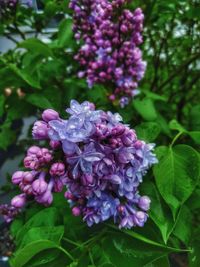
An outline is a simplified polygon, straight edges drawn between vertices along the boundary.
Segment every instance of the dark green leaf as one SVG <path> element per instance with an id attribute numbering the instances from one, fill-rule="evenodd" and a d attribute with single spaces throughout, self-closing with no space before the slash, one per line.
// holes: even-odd
<path id="1" fill-rule="evenodd" d="M 156 181 L 157 186 L 162 196 L 171 209 L 174 217 L 174 219 L 180 206 L 189 198 L 196 186 L 198 182 L 200 170 L 200 163 L 198 153 L 192 148 L 188 146 L 184 145 L 176 145 L 178 146 L 168 148 L 163 146 L 156 149 L 156 153 L 158 157 L 159 162 L 160 163 L 154 166 L 154 173 Z"/>
<path id="2" fill-rule="evenodd" d="M 149 213 L 150 217 L 158 227 L 159 228 L 163 238 L 164 242 L 167 243 L 167 241 L 175 225 L 173 218 L 169 209 L 163 201 L 160 196 L 154 184 L 150 182 L 146 182 L 142 187 L 144 193 L 150 197 L 151 201 L 151 206 L 150 211 Z"/>
<path id="3" fill-rule="evenodd" d="M 35 94 L 31 94 L 26 97 L 26 101 L 37 107 L 44 109 L 50 108 L 54 108 L 53 106 L 46 97 L 42 94 L 41 94 L 33 93 Z"/>
<path id="4" fill-rule="evenodd" d="M 40 211 L 33 216 L 32 217 L 32 218 L 28 220 L 22 228 L 22 229 L 18 231 L 16 238 L 16 241 L 18 247 L 21 243 L 24 237 L 29 230 L 34 227 L 39 227 L 46 226 L 51 227 L 59 225 L 61 222 L 59 213 L 57 209 L 53 207 L 49 208 L 47 208 Z"/>
<path id="5" fill-rule="evenodd" d="M 30 74 L 30 73 L 25 70 L 23 70 L 19 69 L 16 65 L 12 64 L 9 65 L 9 66 L 12 71 L 24 81 L 31 86 L 35 88 L 40 89 L 41 87 L 40 83 L 37 76 L 36 75 L 34 76 Z"/>
<path id="6" fill-rule="evenodd" d="M 200 144 L 200 131 L 191 131 L 187 133 L 191 136 L 190 137 L 194 140 L 195 144 L 196 142 L 199 146 Z"/>
<path id="7" fill-rule="evenodd" d="M 133 101 L 133 105 L 134 107 L 137 111 L 144 119 L 148 121 L 152 121 L 156 119 L 157 117 L 157 115 L 154 104 L 152 100 L 148 98 L 144 98 L 143 100 L 136 99 Z"/>
<path id="8" fill-rule="evenodd" d="M 71 45 L 72 39 L 71 41 L 72 37 L 72 20 L 69 18 L 68 18 L 64 20 L 60 23 L 59 27 L 58 36 L 58 46 L 61 47 L 69 47 Z"/>
<path id="9" fill-rule="evenodd" d="M 185 205 L 184 204 L 181 208 L 176 225 L 176 226 L 173 233 L 177 237 L 184 243 L 185 243 L 187 246 L 189 242 L 191 237 L 192 225 L 192 215 L 189 208 Z"/>
<path id="10" fill-rule="evenodd" d="M 23 248 L 17 252 L 14 256 L 15 257 L 10 260 L 11 267 L 22 267 L 30 260 L 36 255 L 40 252 L 44 250 L 55 248 L 60 249 L 57 244 L 51 241 L 45 240 L 39 240 L 28 244 L 28 245 Z"/>
<path id="11" fill-rule="evenodd" d="M 155 140 L 160 133 L 160 127 L 157 123 L 153 122 L 145 122 L 135 127 L 135 128 L 138 138 L 148 142 L 151 142 Z"/>
<path id="12" fill-rule="evenodd" d="M 17 47 L 24 48 L 35 54 L 36 53 L 45 57 L 54 57 L 54 56 L 51 50 L 48 45 L 44 43 L 38 39 L 34 38 L 30 38 L 22 42 Z"/>

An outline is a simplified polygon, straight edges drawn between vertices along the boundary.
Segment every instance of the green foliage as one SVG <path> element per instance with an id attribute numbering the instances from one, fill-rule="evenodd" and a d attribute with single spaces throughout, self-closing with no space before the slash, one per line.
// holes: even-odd
<path id="1" fill-rule="evenodd" d="M 156 152 L 159 162 L 154 168 L 154 173 L 157 186 L 159 191 L 166 202 L 169 206 L 173 214 L 174 219 L 175 218 L 179 208 L 189 197 L 192 193 L 199 182 L 200 168 L 199 154 L 192 148 L 188 146 L 184 145 L 178 145 L 174 147 L 166 147 L 162 146 L 157 148 Z M 191 162 L 193 163 L 191 167 Z"/>

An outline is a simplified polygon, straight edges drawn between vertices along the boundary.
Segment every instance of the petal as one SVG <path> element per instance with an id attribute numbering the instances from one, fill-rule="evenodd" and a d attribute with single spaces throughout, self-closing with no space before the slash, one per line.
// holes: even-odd
<path id="1" fill-rule="evenodd" d="M 62 142 L 62 146 L 64 153 L 69 154 L 69 155 L 74 153 L 76 150 L 76 144 L 73 143 L 66 140 L 65 140 L 63 141 Z"/>
<path id="2" fill-rule="evenodd" d="M 92 164 L 83 160 L 80 161 L 81 169 L 84 173 L 92 173 Z"/>
<path id="3" fill-rule="evenodd" d="M 84 160 L 90 162 L 100 161 L 104 156 L 102 153 L 94 152 L 89 152 L 91 153 L 86 153 L 84 156 Z"/>

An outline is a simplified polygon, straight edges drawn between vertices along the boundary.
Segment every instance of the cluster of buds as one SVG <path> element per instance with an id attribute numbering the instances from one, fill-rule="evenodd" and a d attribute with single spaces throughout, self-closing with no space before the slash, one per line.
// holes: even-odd
<path id="1" fill-rule="evenodd" d="M 45 110 L 42 115 L 42 120 L 36 121 L 33 127 L 33 137 L 37 140 L 45 140 L 49 142 L 51 149 L 43 148 L 36 146 L 30 147 L 24 160 L 24 165 L 29 171 L 18 171 L 13 174 L 12 179 L 13 184 L 18 185 L 22 192 L 21 194 L 14 197 L 11 202 L 11 208 L 17 211 L 23 207 L 28 199 L 33 199 L 37 202 L 47 206 L 51 204 L 53 200 L 52 192 L 61 192 L 66 187 L 65 197 L 70 204 L 74 216 L 82 216 L 83 220 L 87 222 L 88 226 L 113 218 L 115 223 L 118 223 L 120 227 L 130 228 L 134 226 L 143 226 L 147 219 L 147 211 L 150 206 L 150 199 L 146 196 L 140 196 L 138 189 L 143 177 L 152 164 L 154 164 L 158 161 L 153 153 L 154 144 L 147 144 L 143 141 L 137 139 L 136 133 L 126 125 L 122 123 L 122 119 L 119 114 L 114 114 L 95 109 L 94 104 L 87 102 L 80 104 L 72 99 L 70 108 L 66 109 L 70 116 L 68 120 L 63 120 L 55 110 Z M 10 212 L 10 206 L 8 212 L 11 217 L 18 212 Z M 8 216 L 2 206 L 4 216 Z"/>
<path id="2" fill-rule="evenodd" d="M 80 64 L 82 69 L 78 74 L 79 78 L 86 77 L 88 85 L 91 88 L 96 83 L 104 84 L 111 88 L 112 92 L 108 95 L 110 100 L 119 103 L 123 107 L 129 103 L 130 99 L 139 93 L 138 86 L 138 82 L 143 78 L 147 64 L 142 59 L 142 53 L 138 46 L 143 42 L 142 34 L 144 16 L 141 9 L 139 8 L 132 12 L 124 7 L 128 1 L 126 0 L 115 0 L 111 1 L 107 0 L 71 0 L 69 6 L 74 11 L 73 16 L 73 30 L 75 34 L 75 38 L 79 41 L 81 40 L 81 46 L 75 58 Z"/>
<path id="3" fill-rule="evenodd" d="M 56 150 L 59 146 L 57 141 L 56 146 L 54 141 L 50 143 L 50 149 L 45 148 L 41 148 L 37 146 L 33 146 L 28 149 L 26 157 L 24 159 L 24 167 L 27 169 L 24 171 L 16 171 L 12 176 L 12 183 L 18 186 L 21 191 L 21 194 L 15 196 L 11 201 L 11 205 L 0 205 L 0 212 L 4 217 L 6 222 L 10 222 L 20 211 L 25 205 L 28 200 L 34 200 L 39 203 L 45 206 L 49 206 L 53 201 L 53 192 L 61 192 L 63 188 L 66 183 L 66 172 L 65 165 L 60 157 L 58 160 L 55 158 Z M 48 111 L 51 112 L 51 110 Z"/>

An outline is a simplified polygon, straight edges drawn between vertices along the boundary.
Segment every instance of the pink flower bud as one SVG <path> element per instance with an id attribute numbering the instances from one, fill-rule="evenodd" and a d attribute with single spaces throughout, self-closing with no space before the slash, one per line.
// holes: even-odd
<path id="1" fill-rule="evenodd" d="M 75 216 L 79 216 L 81 213 L 81 211 L 79 207 L 74 207 L 72 210 L 72 214 Z"/>
<path id="2" fill-rule="evenodd" d="M 51 109 L 47 109 L 42 113 L 42 117 L 44 121 L 48 122 L 52 120 L 56 120 L 59 119 L 59 115 L 58 112 L 54 111 L 56 110 Z"/>
<path id="3" fill-rule="evenodd" d="M 44 193 L 47 189 L 48 185 L 45 180 L 45 175 L 47 174 L 43 172 L 41 173 L 40 174 L 39 178 L 35 180 L 32 184 L 32 188 L 35 195 L 40 195 Z"/>
<path id="4" fill-rule="evenodd" d="M 132 144 L 133 144 L 133 143 L 136 139 L 136 133 L 135 135 L 134 131 L 131 130 L 129 131 L 126 133 L 126 131 L 122 137 L 122 141 L 124 145 L 129 146 Z"/>
<path id="5" fill-rule="evenodd" d="M 54 192 L 62 192 L 64 184 L 63 186 L 63 184 L 62 180 L 59 178 L 58 178 L 54 180 L 54 188 L 53 186 Z"/>
<path id="6" fill-rule="evenodd" d="M 50 174 L 53 176 L 60 176 L 64 175 L 65 171 L 65 165 L 62 163 L 59 162 L 57 163 L 52 164 L 51 168 L 50 169 Z"/>
<path id="7" fill-rule="evenodd" d="M 46 206 L 48 206 L 52 204 L 53 200 L 53 196 L 51 191 L 48 190 L 43 193 L 45 194 L 40 195 L 35 198 L 37 202 Z"/>
<path id="8" fill-rule="evenodd" d="M 21 194 L 16 196 L 11 200 L 11 205 L 17 208 L 21 208 L 25 205 L 26 201 L 26 197 L 25 194 Z"/>
<path id="9" fill-rule="evenodd" d="M 31 183 L 34 179 L 34 175 L 30 172 L 25 172 L 24 175 L 23 179 L 23 183 L 28 184 L 26 183 Z"/>
<path id="10" fill-rule="evenodd" d="M 30 184 L 26 184 L 22 186 L 20 186 L 20 187 L 23 192 L 28 195 L 32 195 L 33 193 L 32 185 Z"/>
<path id="11" fill-rule="evenodd" d="M 40 147 L 36 146 L 31 146 L 27 151 L 27 155 L 32 155 L 41 156 L 41 151 Z"/>
<path id="12" fill-rule="evenodd" d="M 136 149 L 140 149 L 142 146 L 143 145 L 142 141 L 138 140 L 134 143 L 134 145 Z"/>
<path id="13" fill-rule="evenodd" d="M 17 185 L 18 183 L 19 185 L 22 180 L 24 176 L 25 172 L 21 171 L 16 171 L 12 176 L 12 183 Z"/>
<path id="14" fill-rule="evenodd" d="M 40 164 L 38 158 L 34 155 L 30 155 L 24 158 L 24 164 L 25 168 L 29 168 L 33 170 L 34 170 L 38 169 Z"/>
<path id="15" fill-rule="evenodd" d="M 41 149 L 42 153 L 42 156 L 40 160 L 41 160 L 41 163 L 49 163 L 52 159 L 53 158 L 52 155 L 51 151 L 45 148 L 43 148 Z"/>
<path id="16" fill-rule="evenodd" d="M 56 149 L 60 147 L 61 145 L 62 144 L 58 141 L 55 141 L 51 140 L 50 143 L 49 143 L 52 149 Z"/>
<path id="17" fill-rule="evenodd" d="M 46 122 L 42 121 L 36 121 L 34 124 L 32 131 L 32 134 L 35 139 L 40 140 L 48 139 L 48 126 Z"/>

